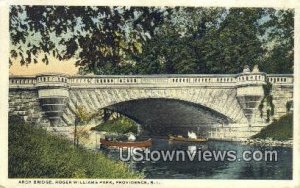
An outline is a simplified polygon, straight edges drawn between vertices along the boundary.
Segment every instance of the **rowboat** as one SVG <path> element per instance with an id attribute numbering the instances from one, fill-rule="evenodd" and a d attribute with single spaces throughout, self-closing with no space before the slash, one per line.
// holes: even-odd
<path id="1" fill-rule="evenodd" d="M 152 140 L 150 137 L 149 139 L 142 141 L 109 141 L 104 139 L 100 139 L 101 146 L 104 145 L 102 146 L 109 147 L 116 147 L 121 148 L 126 147 L 130 148 L 128 147 L 141 148 L 146 148 L 151 146 L 152 144 Z"/>
<path id="2" fill-rule="evenodd" d="M 185 138 L 181 136 L 176 136 L 178 137 L 173 136 L 169 136 L 169 140 L 171 141 L 175 141 L 190 142 L 204 142 L 209 140 L 206 138 Z"/>

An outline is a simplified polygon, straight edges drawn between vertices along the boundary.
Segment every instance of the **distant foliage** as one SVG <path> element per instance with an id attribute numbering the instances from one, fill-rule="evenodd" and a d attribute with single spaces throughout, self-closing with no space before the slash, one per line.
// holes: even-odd
<path id="1" fill-rule="evenodd" d="M 92 130 L 103 131 L 112 133 L 116 133 L 125 134 L 131 132 L 137 134 L 138 130 L 136 123 L 132 120 L 128 118 L 124 117 L 121 117 L 113 120 L 109 120 L 93 128 L 92 129 Z"/>
<path id="2" fill-rule="evenodd" d="M 20 124 L 21 123 L 13 124 L 10 121 L 9 130 L 9 152 L 8 175 L 9 178 L 121 178 L 142 178 L 143 176 L 130 170 L 124 163 L 113 161 L 104 156 L 103 154 L 86 150 L 82 148 L 75 148 L 68 140 L 47 134 L 43 129 Z"/>

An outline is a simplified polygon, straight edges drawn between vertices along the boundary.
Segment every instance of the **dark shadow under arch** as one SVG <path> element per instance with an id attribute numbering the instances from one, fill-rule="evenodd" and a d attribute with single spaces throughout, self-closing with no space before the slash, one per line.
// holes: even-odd
<path id="1" fill-rule="evenodd" d="M 130 100 L 122 102 L 117 103 L 106 107 L 105 108 L 119 113 L 126 116 L 140 124 L 141 124 L 144 129 L 149 131 L 153 133 L 156 132 L 162 135 L 170 134 L 171 133 L 180 132 L 179 129 L 186 133 L 188 129 L 189 130 L 197 131 L 214 126 L 214 125 L 219 124 L 226 125 L 232 122 L 232 119 L 214 110 L 201 105 L 186 101 L 176 99 L 154 98 L 149 98 L 143 99 Z"/>

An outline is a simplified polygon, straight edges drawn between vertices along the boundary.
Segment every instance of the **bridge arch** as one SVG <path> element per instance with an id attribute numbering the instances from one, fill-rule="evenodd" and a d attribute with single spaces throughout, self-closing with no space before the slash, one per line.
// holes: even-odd
<path id="1" fill-rule="evenodd" d="M 182 104 L 199 109 L 209 112 L 214 115 L 216 115 L 215 119 L 216 118 L 222 119 L 224 123 L 228 124 L 229 123 L 233 123 L 232 119 L 214 110 L 198 104 L 193 103 L 183 100 L 174 99 L 162 98 L 145 98 L 141 99 L 137 99 L 119 102 L 109 106 L 104 107 L 104 108 L 124 115 L 138 122 L 142 122 L 143 121 L 139 119 L 134 117 L 130 111 L 135 110 L 135 111 L 144 110 L 144 113 L 148 113 L 147 111 L 153 110 L 152 111 L 160 110 L 158 109 L 164 107 L 165 103 L 174 103 L 175 105 L 171 106 L 175 108 L 180 108 L 180 106 L 176 106 L 176 104 Z M 148 108 L 147 108 L 145 112 L 144 103 L 146 103 Z M 174 114 L 170 114 L 170 116 L 174 116 Z M 140 106 L 144 106 L 141 109 Z"/>
<path id="2" fill-rule="evenodd" d="M 236 90 L 228 88 L 196 88 L 189 87 L 185 88 L 166 88 L 168 89 L 160 88 L 148 88 L 144 89 L 140 88 L 106 88 L 87 90 L 89 89 L 79 89 L 69 90 L 69 101 L 66 109 L 63 115 L 63 119 L 68 125 L 68 122 L 73 122 L 75 108 L 76 104 L 84 106 L 88 111 L 93 112 L 106 107 L 115 105 L 119 103 L 135 100 L 158 99 L 163 99 L 183 101 L 193 104 L 198 105 L 216 112 L 225 116 L 233 123 L 247 124 L 247 120 L 236 98 Z"/>
<path id="3" fill-rule="evenodd" d="M 121 102 L 105 108 L 110 110 L 121 114 L 126 116 L 140 124 L 144 135 L 146 133 L 148 134 L 161 136 L 164 135 L 166 136 L 170 134 L 187 134 L 187 131 L 194 131 L 203 136 L 209 136 L 207 135 L 212 128 L 222 126 L 226 126 L 230 123 L 232 123 L 232 120 L 224 115 L 217 112 L 213 110 L 197 104 L 185 101 L 175 99 L 155 98 L 147 98 L 149 99 L 128 100 L 130 101 Z"/>

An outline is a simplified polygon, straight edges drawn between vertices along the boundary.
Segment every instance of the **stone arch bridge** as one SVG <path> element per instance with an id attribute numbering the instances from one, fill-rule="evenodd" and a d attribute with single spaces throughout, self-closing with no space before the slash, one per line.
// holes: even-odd
<path id="1" fill-rule="evenodd" d="M 51 126 L 69 126 L 74 124 L 76 105 L 84 106 L 89 112 L 94 112 L 100 109 L 107 108 L 124 114 L 141 121 L 147 118 L 154 119 L 165 112 L 164 104 L 172 106 L 168 107 L 174 109 L 182 104 L 192 105 L 196 110 L 186 110 L 186 107 L 182 107 L 178 112 L 172 111 L 163 116 L 171 116 L 178 121 L 182 120 L 184 115 L 194 114 L 196 121 L 213 124 L 214 129 L 210 131 L 210 137 L 229 139 L 240 137 L 246 138 L 255 133 L 267 124 L 266 119 L 267 112 L 270 107 L 264 101 L 266 84 L 271 82 L 272 86 L 271 92 L 274 109 L 273 118 L 278 118 L 285 114 L 289 111 L 287 105 L 293 98 L 293 75 L 268 74 L 257 71 L 246 71 L 240 74 L 188 75 L 103 75 L 92 76 L 70 75 L 48 73 L 31 76 L 17 76 L 11 75 L 9 79 L 9 114 L 22 116 L 26 121 L 34 123 L 47 123 Z M 153 107 L 151 101 L 156 101 L 157 107 Z M 142 108 L 136 111 L 141 105 L 146 105 Z M 206 118 L 200 119 L 196 118 L 201 116 Z M 175 122 L 170 121 L 169 125 Z M 154 113 L 150 118 L 150 113 Z M 163 121 L 169 121 L 165 119 Z"/>

